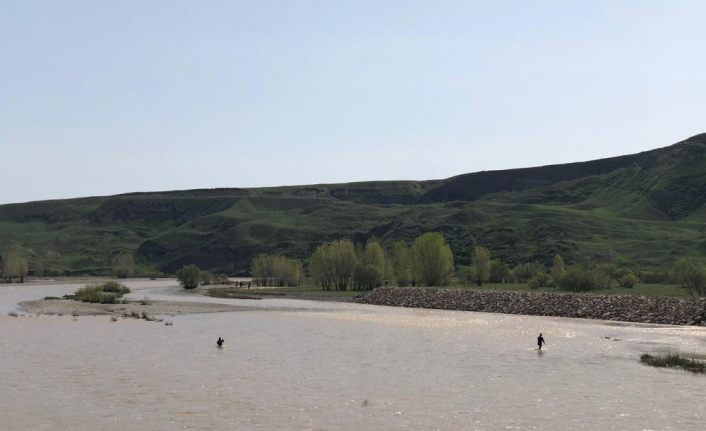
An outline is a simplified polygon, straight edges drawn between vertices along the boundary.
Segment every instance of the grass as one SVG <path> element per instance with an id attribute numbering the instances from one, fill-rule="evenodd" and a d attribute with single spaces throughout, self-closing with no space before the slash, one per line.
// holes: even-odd
<path id="1" fill-rule="evenodd" d="M 643 364 L 656 367 L 676 368 L 680 368 L 693 373 L 706 373 L 706 362 L 696 359 L 686 357 L 681 354 L 673 352 L 668 352 L 665 354 L 654 355 L 646 354 L 641 355 L 640 360 Z"/>
<path id="2" fill-rule="evenodd" d="M 310 298 L 310 299 L 331 298 L 348 299 L 363 295 L 368 291 L 328 291 L 322 290 L 320 286 L 308 284 L 296 287 L 266 288 L 253 288 L 249 289 L 245 288 L 215 287 L 209 288 L 208 293 L 212 297 L 230 298 L 255 297 L 259 296 L 268 297 L 284 297 L 305 299 Z"/>
<path id="3" fill-rule="evenodd" d="M 387 246 L 396 240 L 409 241 L 423 231 L 442 231 L 451 246 L 457 266 L 469 265 L 471 245 L 482 244 L 489 248 L 493 257 L 512 265 L 525 262 L 547 263 L 559 252 L 568 264 L 588 260 L 595 263 L 608 262 L 634 270 L 666 271 L 680 257 L 705 258 L 704 223 L 706 219 L 706 134 L 683 144 L 640 155 L 572 165 L 473 174 L 435 181 L 397 181 L 244 189 L 221 189 L 162 192 L 0 205 L 0 252 L 19 245 L 32 260 L 41 261 L 47 275 L 107 274 L 112 270 L 112 257 L 120 253 L 134 253 L 140 273 L 159 271 L 173 273 L 187 261 L 213 273 L 247 274 L 252 257 L 260 253 L 284 255 L 306 261 L 317 244 L 345 237 L 361 243 L 375 236 Z"/>

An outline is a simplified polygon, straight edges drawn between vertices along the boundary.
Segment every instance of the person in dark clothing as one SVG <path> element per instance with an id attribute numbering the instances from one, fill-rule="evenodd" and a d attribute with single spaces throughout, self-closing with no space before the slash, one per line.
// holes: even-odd
<path id="1" fill-rule="evenodd" d="M 224 339 L 220 337 L 219 337 L 217 341 L 217 345 L 220 349 L 221 348 L 224 342 Z"/>
<path id="2" fill-rule="evenodd" d="M 546 344 L 542 334 L 540 333 L 537 339 L 538 346 L 538 350 L 541 350 L 543 345 Z"/>

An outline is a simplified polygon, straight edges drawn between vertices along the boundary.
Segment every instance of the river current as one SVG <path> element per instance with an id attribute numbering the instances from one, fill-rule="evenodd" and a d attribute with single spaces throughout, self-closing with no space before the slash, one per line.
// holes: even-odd
<path id="1" fill-rule="evenodd" d="M 359 304 L 278 299 L 233 300 L 187 295 L 171 281 L 129 281 L 133 300 L 142 298 L 229 303 L 253 307 L 247 311 L 170 316 L 173 326 L 125 318 L 112 323 L 108 316 L 9 316 L 20 301 L 73 292 L 79 285 L 0 285 L 0 430 L 447 430 L 706 430 L 706 377 L 677 370 L 656 369 L 639 364 L 639 354 L 675 350 L 706 356 L 706 328 L 644 325 L 574 319 L 383 307 Z M 547 342 L 546 350 L 536 351 L 536 337 L 542 331 Z M 224 349 L 216 349 L 215 342 L 220 335 L 225 339 Z"/>

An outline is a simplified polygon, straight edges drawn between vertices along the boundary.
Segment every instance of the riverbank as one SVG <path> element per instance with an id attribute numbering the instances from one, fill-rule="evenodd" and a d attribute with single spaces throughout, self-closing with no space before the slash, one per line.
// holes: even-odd
<path id="1" fill-rule="evenodd" d="M 38 300 L 21 302 L 18 306 L 26 313 L 31 314 L 83 316 L 88 315 L 105 315 L 144 314 L 152 316 L 161 315 L 176 315 L 206 313 L 240 311 L 249 310 L 250 308 L 236 305 L 196 302 L 174 301 L 138 301 L 121 304 L 109 304 L 87 303 L 63 299 Z"/>
<path id="2" fill-rule="evenodd" d="M 706 300 L 667 297 L 626 296 L 562 293 L 532 292 L 488 291 L 433 288 L 385 288 L 376 289 L 359 300 L 363 303 L 378 305 L 513 314 L 566 317 L 677 325 L 699 325 L 706 326 Z"/>
<path id="3" fill-rule="evenodd" d="M 209 288 L 205 293 L 209 296 L 220 298 L 239 299 L 249 299 L 280 298 L 322 301 L 353 302 L 362 297 L 366 293 L 361 291 L 326 291 L 315 285 L 303 285 L 305 286 L 287 287 L 262 287 L 249 289 L 243 288 L 224 287 L 218 286 Z"/>

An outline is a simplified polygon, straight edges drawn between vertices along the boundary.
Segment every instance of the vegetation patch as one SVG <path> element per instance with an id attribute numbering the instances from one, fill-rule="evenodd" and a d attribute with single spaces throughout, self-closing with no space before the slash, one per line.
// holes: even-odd
<path id="1" fill-rule="evenodd" d="M 120 303 L 123 295 L 130 292 L 129 288 L 122 284 L 117 282 L 105 282 L 107 283 L 95 284 L 90 284 L 79 289 L 72 295 L 67 295 L 67 299 L 72 299 L 77 301 L 93 303 L 108 304 Z"/>
<path id="2" fill-rule="evenodd" d="M 641 355 L 640 362 L 646 365 L 657 367 L 672 368 L 680 368 L 695 373 L 706 374 L 706 363 L 700 360 L 686 357 L 679 353 L 673 352 L 668 352 L 665 354 L 654 355 L 646 354 Z"/>

